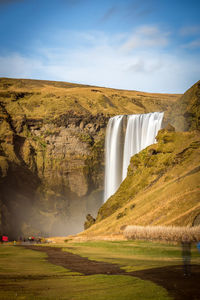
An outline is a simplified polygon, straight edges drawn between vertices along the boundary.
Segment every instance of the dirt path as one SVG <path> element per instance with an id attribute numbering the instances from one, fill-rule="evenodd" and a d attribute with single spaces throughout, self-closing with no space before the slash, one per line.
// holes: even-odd
<path id="1" fill-rule="evenodd" d="M 149 280 L 165 288 L 172 297 L 176 300 L 200 300 L 200 266 L 196 265 L 192 265 L 191 272 L 192 270 L 192 275 L 188 278 L 184 278 L 182 268 L 182 266 L 170 266 L 145 270 L 130 272 L 132 273 L 127 273 L 123 270 L 121 270 L 119 265 L 102 262 L 92 261 L 75 254 L 68 252 L 64 251 L 60 248 L 53 247 L 25 246 L 26 248 L 30 249 L 44 252 L 48 254 L 47 260 L 52 263 L 66 268 L 72 271 L 81 273 L 85 275 L 103 274 L 112 275 L 125 275 L 137 277 L 144 280 Z"/>
<path id="2" fill-rule="evenodd" d="M 124 274 L 124 271 L 120 269 L 121 268 L 117 265 L 107 263 L 88 260 L 89 259 L 70 253 L 71 252 L 62 251 L 61 248 L 54 247 L 26 246 L 25 248 L 44 252 L 48 254 L 48 256 L 47 260 L 52 263 L 66 268 L 74 272 L 83 273 L 81 274 L 88 275 L 100 274 L 119 275 Z"/>
<path id="3" fill-rule="evenodd" d="M 139 278 L 145 280 L 149 280 L 165 288 L 172 297 L 176 300 L 200 300 L 200 266 L 196 265 L 191 265 L 191 275 L 188 279 L 183 276 L 183 271 L 182 266 L 170 266 L 158 268 L 144 270 L 132 272 L 131 275 Z"/>

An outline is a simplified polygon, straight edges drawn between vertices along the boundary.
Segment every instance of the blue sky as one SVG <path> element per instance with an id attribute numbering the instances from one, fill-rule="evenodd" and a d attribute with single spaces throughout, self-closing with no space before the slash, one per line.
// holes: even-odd
<path id="1" fill-rule="evenodd" d="M 0 0 L 0 77 L 29 78 L 66 81 L 117 88 L 155 92 L 182 93 L 198 80 L 200 79 L 200 1 L 160 0 L 103 0 L 99 1 L 91 0 Z"/>

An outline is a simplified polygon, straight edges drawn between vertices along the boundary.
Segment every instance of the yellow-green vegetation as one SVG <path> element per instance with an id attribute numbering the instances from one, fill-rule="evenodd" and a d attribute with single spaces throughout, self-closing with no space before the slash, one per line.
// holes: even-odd
<path id="1" fill-rule="evenodd" d="M 127 178 L 123 181 L 116 193 L 108 199 L 106 203 L 99 210 L 96 224 L 79 235 L 90 237 L 94 236 L 118 234 L 122 233 L 124 225 L 173 225 L 180 226 L 189 225 L 191 226 L 195 217 L 200 211 L 200 131 L 188 132 L 175 132 L 162 129 L 158 134 L 157 139 L 158 143 L 148 147 L 136 155 L 132 157 L 128 170 Z"/>
<path id="2" fill-rule="evenodd" d="M 121 265 L 121 267 L 129 272 L 139 270 L 149 269 L 167 266 L 176 265 L 181 265 L 182 263 L 181 245 L 177 243 L 177 244 L 166 243 L 145 241 L 96 241 L 78 242 L 68 241 L 63 249 L 82 256 L 87 257 L 92 260 L 103 261 L 110 263 L 114 263 Z M 191 254 L 191 264 L 200 264 L 200 257 L 197 248 L 195 244 L 193 244 Z"/>
<path id="3" fill-rule="evenodd" d="M 155 94 L 133 91 L 120 90 L 97 87 L 60 82 L 33 80 L 0 78 L 0 101 L 6 104 L 6 109 L 11 115 L 20 116 L 26 115 L 27 118 L 33 118 L 45 120 L 52 120 L 68 111 L 73 110 L 78 114 L 87 114 L 87 113 L 95 115 L 101 113 L 108 115 L 143 113 L 157 111 L 166 111 L 174 101 L 178 99 L 180 95 L 160 94 Z"/>
<path id="4" fill-rule="evenodd" d="M 135 277 L 119 275 L 115 276 L 107 275 L 99 275 L 83 276 L 82 274 L 74 273 L 61 267 L 56 266 L 49 263 L 45 260 L 45 254 L 15 246 L 3 246 L 0 247 L 0 276 L 1 280 L 0 299 L 66 299 L 70 300 L 74 299 L 79 300 L 90 300 L 94 299 L 101 300 L 109 299 L 122 300 L 129 300 L 133 299 L 138 300 L 145 299 L 143 300 L 155 299 L 155 295 L 157 300 L 166 300 L 171 299 L 168 295 L 165 289 L 149 281 L 141 280 Z M 102 248 L 108 253 L 106 245 Z M 87 245 L 93 250 L 93 245 Z"/>
<path id="5" fill-rule="evenodd" d="M 190 89 L 185 92 L 183 96 L 178 99 L 178 101 L 176 101 L 172 107 L 169 119 L 169 122 L 173 124 L 176 128 L 176 129 L 180 131 L 190 130 L 196 130 L 196 129 L 200 130 L 200 81 L 199 81 L 193 85 Z"/>

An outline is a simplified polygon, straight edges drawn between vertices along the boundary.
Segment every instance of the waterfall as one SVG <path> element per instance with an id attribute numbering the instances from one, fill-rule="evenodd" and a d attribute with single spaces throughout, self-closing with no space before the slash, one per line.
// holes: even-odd
<path id="1" fill-rule="evenodd" d="M 116 192 L 122 181 L 126 178 L 128 165 L 129 165 L 131 156 L 139 152 L 148 146 L 156 142 L 156 136 L 161 126 L 162 121 L 164 113 L 155 112 L 153 113 L 144 114 L 138 115 L 122 115 L 113 117 L 109 120 L 106 132 L 106 149 L 105 154 L 106 158 L 105 175 L 105 183 L 104 202 L 112 195 Z"/>
<path id="2" fill-rule="evenodd" d="M 110 119 L 107 127 L 106 136 L 106 156 L 105 177 L 105 193 L 106 199 L 111 195 L 115 193 L 115 192 L 119 186 L 122 180 L 121 174 L 122 162 L 122 154 L 121 150 L 122 150 L 121 144 L 122 130 L 122 122 L 123 116 L 117 116 Z"/>

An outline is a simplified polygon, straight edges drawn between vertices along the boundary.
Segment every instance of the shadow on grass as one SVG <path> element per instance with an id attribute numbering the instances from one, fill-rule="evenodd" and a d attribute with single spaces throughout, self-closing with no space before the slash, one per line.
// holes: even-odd
<path id="1" fill-rule="evenodd" d="M 185 278 L 183 272 L 183 265 L 177 266 L 168 266 L 157 268 L 150 269 L 131 272 L 130 275 L 137 277 L 144 280 L 149 280 L 165 288 L 172 297 L 176 300 L 195 300 L 200 299 L 200 292 L 199 288 L 200 284 L 200 265 L 191 265 L 191 276 Z"/>
<path id="2" fill-rule="evenodd" d="M 176 300 L 195 300 L 200 299 L 200 293 L 199 289 L 200 283 L 200 265 L 191 265 L 191 276 L 187 278 L 184 277 L 183 270 L 183 266 L 180 265 L 176 266 L 168 266 L 150 269 L 131 272 L 126 272 L 121 269 L 119 265 L 102 262 L 91 260 L 69 252 L 64 251 L 60 248 L 54 247 L 26 246 L 27 249 L 35 250 L 44 252 L 48 255 L 47 259 L 50 263 L 64 267 L 74 272 L 83 273 L 81 274 L 88 275 L 102 274 L 111 275 L 120 275 L 131 276 L 139 278 L 139 279 L 152 281 L 152 282 L 165 288 L 172 297 Z"/>

